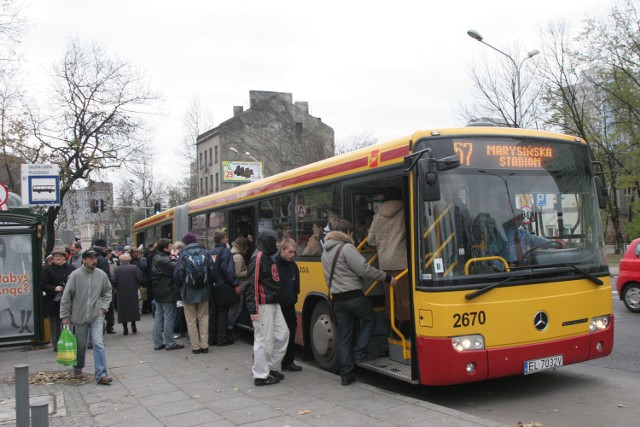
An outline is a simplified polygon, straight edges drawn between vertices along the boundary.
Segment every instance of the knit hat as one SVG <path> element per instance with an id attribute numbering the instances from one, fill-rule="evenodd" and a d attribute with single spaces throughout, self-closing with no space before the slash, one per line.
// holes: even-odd
<path id="1" fill-rule="evenodd" d="M 197 243 L 197 239 L 196 235 L 192 232 L 187 232 L 182 239 L 182 242 L 186 244 L 184 245 L 188 245 L 193 243 Z"/>
<path id="2" fill-rule="evenodd" d="M 108 246 L 105 240 L 101 239 L 96 239 L 94 243 L 94 246 L 99 247 L 106 247 Z"/>
<path id="3" fill-rule="evenodd" d="M 52 255 L 58 254 L 66 256 L 67 254 L 65 248 L 61 246 L 57 246 L 56 248 L 55 246 L 51 252 L 51 256 Z"/>

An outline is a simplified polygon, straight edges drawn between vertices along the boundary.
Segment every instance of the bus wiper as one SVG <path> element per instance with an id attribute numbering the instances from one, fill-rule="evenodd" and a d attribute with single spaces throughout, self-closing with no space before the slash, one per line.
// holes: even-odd
<path id="1" fill-rule="evenodd" d="M 567 265 L 576 272 L 582 275 L 583 277 L 588 279 L 594 283 L 599 286 L 603 285 L 604 283 L 603 281 L 587 272 L 572 264 Z"/>
<path id="2" fill-rule="evenodd" d="M 510 276 L 504 280 L 487 286 L 465 295 L 465 299 L 467 300 L 471 300 L 486 293 L 495 288 L 499 287 L 513 279 L 516 276 Z"/>

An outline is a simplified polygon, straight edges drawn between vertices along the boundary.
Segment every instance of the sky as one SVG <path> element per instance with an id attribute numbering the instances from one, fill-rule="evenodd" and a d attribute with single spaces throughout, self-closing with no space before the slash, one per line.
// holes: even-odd
<path id="1" fill-rule="evenodd" d="M 500 54 L 470 38 L 466 33 L 470 28 L 481 32 L 485 41 L 505 51 L 520 45 L 523 54 L 540 46 L 539 31 L 554 19 L 566 19 L 578 28 L 585 17 L 605 12 L 611 6 L 611 0 L 539 0 L 535 2 L 517 2 L 512 0 L 458 1 L 430 1 L 326 0 L 322 2 L 291 1 L 145 0 L 112 0 L 105 2 L 78 0 L 21 0 L 29 28 L 21 44 L 27 81 L 34 96 L 44 97 L 51 73 L 51 65 L 61 59 L 72 36 L 84 44 L 97 42 L 112 56 L 123 59 L 143 72 L 150 89 L 159 93 L 162 99 L 154 115 L 149 117 L 149 138 L 156 150 L 156 170 L 165 175 L 177 168 L 175 150 L 185 132 L 183 118 L 195 99 L 212 116 L 215 126 L 233 116 L 233 106 L 249 107 L 249 90 L 260 90 L 292 93 L 294 101 L 308 101 L 311 116 L 319 117 L 334 129 L 337 142 L 365 132 L 383 142 L 424 129 L 465 126 L 457 111 L 460 105 L 472 103 L 470 69 L 484 57 L 499 60 Z"/>

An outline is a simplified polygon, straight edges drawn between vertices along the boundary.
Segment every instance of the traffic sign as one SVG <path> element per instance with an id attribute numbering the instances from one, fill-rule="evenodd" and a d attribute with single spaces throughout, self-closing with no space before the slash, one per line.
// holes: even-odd
<path id="1" fill-rule="evenodd" d="M 60 188 L 59 166 L 51 164 L 21 164 L 23 205 L 60 205 Z"/>

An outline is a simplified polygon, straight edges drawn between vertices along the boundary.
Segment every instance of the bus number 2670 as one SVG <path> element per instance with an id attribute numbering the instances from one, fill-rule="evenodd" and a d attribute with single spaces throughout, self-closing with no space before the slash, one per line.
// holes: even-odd
<path id="1" fill-rule="evenodd" d="M 473 326 L 477 324 L 481 325 L 485 324 L 486 320 L 486 314 L 483 310 L 478 312 L 467 312 L 460 314 L 456 312 L 453 316 L 454 322 L 453 327 L 456 328 L 464 327 Z"/>

